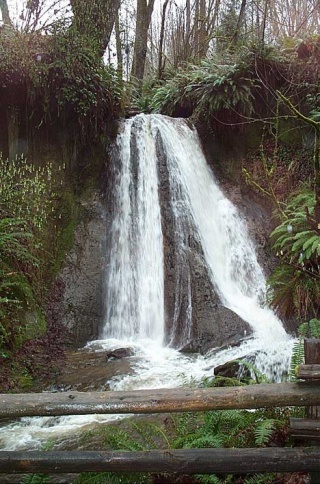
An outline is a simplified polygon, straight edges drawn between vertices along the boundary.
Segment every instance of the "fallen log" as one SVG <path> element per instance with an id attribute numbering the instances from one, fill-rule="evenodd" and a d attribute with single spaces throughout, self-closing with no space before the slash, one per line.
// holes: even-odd
<path id="1" fill-rule="evenodd" d="M 304 406 L 317 405 L 320 400 L 320 384 L 316 382 L 300 382 L 296 383 L 265 384 L 233 387 L 196 389 L 189 389 L 183 388 L 173 389 L 140 390 L 125 392 L 74 392 L 15 394 L 0 394 L 0 417 L 47 416 L 97 414 L 138 414 L 219 410 L 228 409 L 247 409 L 268 408 L 278 406 Z"/>
<path id="2" fill-rule="evenodd" d="M 291 472 L 316 471 L 320 470 L 320 448 L 305 448 L 220 449 L 192 449 L 127 452 L 112 451 L 54 452 L 16 452 L 4 451 L 0 452 L 0 473 L 55 473 L 104 472 L 122 473 L 127 472 L 169 472 L 183 474 L 208 474 L 221 473 L 225 474 L 267 472 Z"/>

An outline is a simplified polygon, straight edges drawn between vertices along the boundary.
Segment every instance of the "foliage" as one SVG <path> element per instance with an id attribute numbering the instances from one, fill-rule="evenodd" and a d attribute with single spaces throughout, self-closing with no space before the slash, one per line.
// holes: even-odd
<path id="1" fill-rule="evenodd" d="M 121 109 L 121 84 L 114 69 L 110 67 L 105 67 L 94 49 L 87 43 L 74 30 L 62 28 L 48 31 L 46 36 L 37 32 L 31 33 L 23 33 L 12 30 L 4 30 L 0 36 L 0 82 L 2 86 L 4 96 L 3 100 L 14 98 L 14 105 L 26 104 L 28 117 L 33 119 L 40 124 L 45 121 L 52 121 L 60 118 L 65 122 L 71 118 L 78 122 L 82 134 L 97 134 L 104 125 L 106 119 L 119 113 Z"/>
<path id="2" fill-rule="evenodd" d="M 34 231 L 42 231 L 46 225 L 51 210 L 50 195 L 52 188 L 52 165 L 48 164 L 43 167 L 28 163 L 24 157 L 17 158 L 14 160 L 6 160 L 0 157 L 0 179 L 2 180 L 0 204 L 0 216 L 14 216 L 28 221 Z"/>
<path id="3" fill-rule="evenodd" d="M 282 425 L 279 418 L 279 410 L 269 411 L 262 410 L 255 412 L 230 410 L 226 411 L 217 411 L 207 412 L 196 417 L 192 414 L 185 414 L 179 415 L 176 419 L 176 428 L 177 436 L 173 444 L 173 448 L 200 448 L 223 447 L 245 447 L 266 445 L 269 441 L 275 429 Z M 199 417 L 202 424 L 200 426 Z"/>
<path id="4" fill-rule="evenodd" d="M 177 107 L 190 113 L 210 119 L 211 115 L 227 122 L 235 122 L 239 117 L 248 116 L 252 113 L 254 105 L 254 98 L 253 91 L 255 84 L 248 74 L 249 59 L 245 57 L 235 62 L 233 58 L 222 62 L 215 59 L 202 61 L 200 65 L 190 65 L 185 69 L 180 69 L 174 77 L 161 86 L 157 88 L 151 104 L 154 111 L 172 115 L 176 113 Z"/>
<path id="5" fill-rule="evenodd" d="M 41 261 L 43 252 L 42 236 L 52 209 L 51 202 L 52 191 L 50 166 L 39 168 L 26 162 L 23 158 L 10 161 L 0 158 L 0 176 L 1 180 L 0 201 L 0 318 L 0 349 L 13 348 L 19 345 L 28 334 L 28 328 L 31 324 L 26 316 L 27 311 L 33 313 L 33 318 L 38 320 L 37 324 L 43 325 L 43 319 L 38 303 L 43 295 L 45 285 L 42 279 Z"/>
<path id="6" fill-rule="evenodd" d="M 271 239 L 273 243 L 273 248 L 276 252 L 281 262 L 269 280 L 269 299 L 281 316 L 289 316 L 296 314 L 302 319 L 308 319 L 308 317 L 318 317 L 320 308 L 320 233 L 314 216 L 315 198 L 314 192 L 304 187 L 299 192 L 292 195 L 283 210 L 282 221 L 271 233 Z"/>
<path id="7" fill-rule="evenodd" d="M 112 450 L 135 451 L 148 450 L 158 448 L 154 440 L 160 431 L 162 433 L 161 429 L 155 426 L 148 426 L 148 424 L 141 426 L 135 423 L 132 423 L 132 430 L 128 432 L 119 429 L 115 427 L 108 427 L 102 430 L 101 432 L 104 438 L 104 445 Z M 146 484 L 152 482 L 149 474 L 140 474 L 124 473 L 114 474 L 110 471 L 105 473 L 84 473 L 80 475 L 76 481 L 76 484 L 119 484 L 117 483 L 129 484 L 133 483 L 140 484 Z M 134 438 L 132 436 L 132 432 L 136 432 Z"/>
<path id="8" fill-rule="evenodd" d="M 287 430 L 289 422 L 290 410 L 286 409 L 274 408 L 253 411 L 239 410 L 216 411 L 195 413 L 189 412 L 176 414 L 166 418 L 163 424 L 154 424 L 144 420 L 140 423 L 131 422 L 126 424 L 126 431 L 118 425 L 101 427 L 98 432 L 103 438 L 103 443 L 106 448 L 112 450 L 120 450 L 139 451 L 157 449 L 209 448 L 258 447 L 271 445 L 284 446 L 287 441 Z M 92 482 L 97 484 L 110 482 L 133 482 L 137 483 L 152 482 L 152 475 L 146 475 L 140 474 L 134 477 L 128 474 L 118 475 L 108 474 L 82 474 L 76 483 Z M 232 476 L 198 475 L 194 476 L 195 482 L 212 484 L 234 482 Z M 254 482 L 269 483 L 273 482 L 271 475 L 265 474 L 262 479 L 261 475 L 249 477 L 244 482 Z M 168 477 L 165 473 L 164 482 L 183 482 L 174 476 Z M 87 438 L 90 442 L 93 434 L 97 431 L 88 431 Z"/>

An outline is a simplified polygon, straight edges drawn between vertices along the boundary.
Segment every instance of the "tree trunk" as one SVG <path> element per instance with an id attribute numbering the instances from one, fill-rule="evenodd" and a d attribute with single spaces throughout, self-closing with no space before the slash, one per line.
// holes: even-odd
<path id="1" fill-rule="evenodd" d="M 2 19 L 5 26 L 7 26 L 12 27 L 13 25 L 10 16 L 8 7 L 7 0 L 0 0 L 0 10 L 2 15 Z"/>
<path id="2" fill-rule="evenodd" d="M 73 27 L 84 39 L 86 41 L 92 45 L 97 53 L 102 57 L 108 45 L 113 28 L 116 16 L 120 6 L 120 0 L 70 0 L 71 5 L 74 16 L 73 23 Z"/>
<path id="3" fill-rule="evenodd" d="M 123 63 L 122 48 L 121 44 L 120 27 L 119 17 L 119 13 L 118 11 L 115 20 L 115 26 L 116 42 L 117 62 L 117 69 L 119 77 L 122 81 L 123 73 Z"/>
<path id="4" fill-rule="evenodd" d="M 268 10 L 269 5 L 269 0 L 265 0 L 263 18 L 261 32 L 261 44 L 262 48 L 264 46 L 265 38 L 265 31 L 266 27 Z"/>
<path id="5" fill-rule="evenodd" d="M 148 32 L 152 14 L 154 5 L 154 0 L 149 0 L 149 4 L 146 0 L 137 0 L 137 11 L 136 22 L 135 41 L 134 48 L 133 61 L 131 73 L 131 80 L 135 80 L 138 81 L 138 84 L 141 84 L 144 76 L 145 64 L 146 60 L 147 48 Z"/>
<path id="6" fill-rule="evenodd" d="M 233 48 L 235 47 L 238 42 L 245 14 L 245 10 L 247 1 L 246 0 L 242 0 L 242 1 L 239 14 L 235 31 L 230 43 L 230 47 Z"/>
<path id="7" fill-rule="evenodd" d="M 158 71 L 158 79 L 162 79 L 162 76 L 164 67 L 162 59 L 163 59 L 163 49 L 164 35 L 165 27 L 166 11 L 169 0 L 165 0 L 162 11 L 161 26 L 160 34 L 159 49 Z"/>

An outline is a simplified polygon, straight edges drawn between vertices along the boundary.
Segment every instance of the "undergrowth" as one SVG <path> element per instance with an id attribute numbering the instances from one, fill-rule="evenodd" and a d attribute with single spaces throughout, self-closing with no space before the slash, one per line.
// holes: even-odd
<path id="1" fill-rule="evenodd" d="M 61 167 L 54 167 L 50 164 L 38 165 L 29 163 L 23 156 L 9 161 L 0 156 L 0 338 L 0 388 L 4 391 L 20 388 L 24 391 L 30 390 L 37 373 L 43 377 L 49 376 L 54 369 L 54 361 L 58 358 L 62 359 L 61 347 L 66 336 L 66 330 L 62 337 L 61 317 L 56 310 L 48 311 L 54 306 L 53 298 L 62 297 L 58 280 L 49 295 L 48 290 L 55 276 L 50 269 L 58 249 L 58 244 L 63 227 L 57 227 L 62 223 L 60 208 L 64 198 L 56 194 L 61 188 L 60 182 L 62 178 L 56 177 L 55 171 L 62 172 Z"/>
<path id="2" fill-rule="evenodd" d="M 33 326 L 37 327 L 36 331 L 40 333 L 39 326 L 45 329 L 44 318 L 41 308 L 41 302 L 44 296 L 43 262 L 44 254 L 43 234 L 52 210 L 53 189 L 51 177 L 51 168 L 48 164 L 44 168 L 29 164 L 24 158 L 17 158 L 11 161 L 3 159 L 0 155 L 0 176 L 1 180 L 0 199 L 0 312 L 0 350 L 3 356 L 9 351 L 19 347 L 23 341 L 34 334 Z"/>

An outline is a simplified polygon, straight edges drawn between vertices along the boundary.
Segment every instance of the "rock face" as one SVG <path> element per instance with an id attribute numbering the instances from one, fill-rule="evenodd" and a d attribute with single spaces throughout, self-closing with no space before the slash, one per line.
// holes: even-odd
<path id="1" fill-rule="evenodd" d="M 72 335 L 71 339 L 75 346 L 80 346 L 91 340 L 96 339 L 100 333 L 103 315 L 103 279 L 102 268 L 104 267 L 106 230 L 106 213 L 97 193 L 93 193 L 90 198 L 83 203 L 84 214 L 81 222 L 75 231 L 73 248 L 67 256 L 62 270 L 59 276 L 65 284 L 65 289 L 62 304 L 63 323 Z"/>

